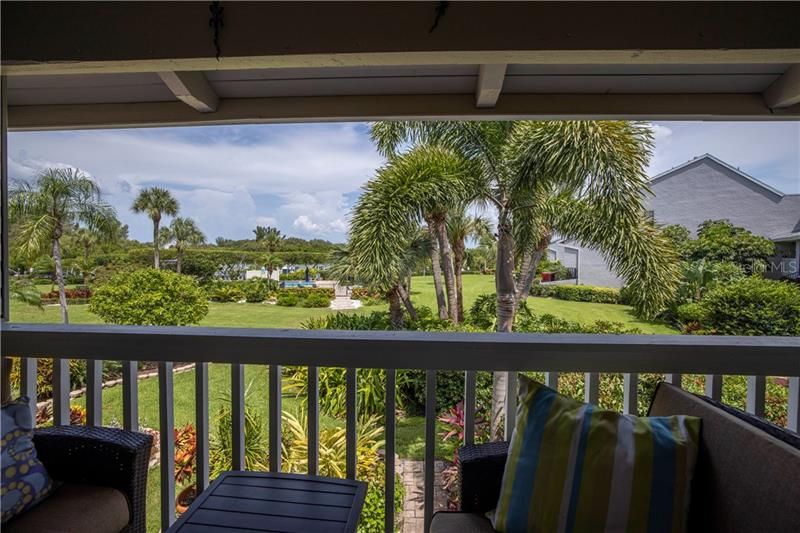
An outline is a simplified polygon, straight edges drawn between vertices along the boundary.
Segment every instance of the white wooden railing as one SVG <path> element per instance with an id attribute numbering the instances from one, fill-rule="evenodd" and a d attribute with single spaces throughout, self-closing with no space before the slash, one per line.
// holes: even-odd
<path id="1" fill-rule="evenodd" d="M 123 361 L 123 427 L 138 430 L 136 360 L 158 361 L 160 400 L 161 520 L 164 529 L 174 521 L 174 456 L 173 361 L 196 362 L 197 484 L 203 488 L 209 484 L 208 431 L 208 362 L 231 364 L 232 432 L 232 467 L 244 468 L 244 364 L 269 365 L 269 469 L 280 471 L 281 398 L 280 365 L 308 366 L 308 473 L 317 473 L 319 436 L 318 367 L 346 367 L 346 476 L 356 476 L 356 417 L 357 367 L 386 369 L 386 458 L 395 457 L 395 369 L 426 369 L 424 504 L 426 528 L 433 513 L 433 496 L 435 429 L 435 387 L 437 370 L 465 370 L 465 442 L 474 441 L 475 371 L 533 371 L 545 372 L 547 385 L 557 386 L 559 372 L 584 372 L 586 401 L 598 401 L 600 373 L 624 373 L 624 412 L 636 413 L 638 373 L 664 373 L 670 382 L 680 384 L 682 374 L 706 374 L 706 395 L 720 400 L 723 375 L 748 375 L 747 411 L 763 415 L 767 376 L 789 376 L 789 427 L 797 432 L 800 423 L 800 338 L 625 335 L 419 333 L 421 332 L 289 330 L 213 328 L 168 328 L 113 326 L 69 326 L 6 324 L 2 326 L 2 356 L 22 357 L 21 393 L 36 398 L 36 357 L 50 357 L 54 359 L 53 404 L 54 424 L 69 424 L 69 390 L 68 359 L 87 359 L 87 425 L 101 425 L 102 401 L 101 374 L 103 358 Z M 386 460 L 386 531 L 393 530 L 394 461 Z M 508 379 L 506 433 L 514 424 L 516 379 Z"/>

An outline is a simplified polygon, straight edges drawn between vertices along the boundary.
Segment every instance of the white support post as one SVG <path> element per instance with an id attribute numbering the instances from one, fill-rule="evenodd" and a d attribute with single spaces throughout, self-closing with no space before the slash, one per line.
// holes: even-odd
<path id="1" fill-rule="evenodd" d="M 159 76 L 172 93 L 180 100 L 199 112 L 204 113 L 215 112 L 219 102 L 219 98 L 203 72 L 199 71 L 186 71 L 184 72 L 158 72 Z"/>
<path id="2" fill-rule="evenodd" d="M 623 388 L 623 412 L 627 414 L 638 415 L 638 374 L 634 373 L 625 373 L 623 377 L 624 381 Z"/>
<path id="3" fill-rule="evenodd" d="M 479 74 L 476 89 L 476 107 L 481 108 L 491 108 L 495 106 L 501 93 L 507 67 L 507 64 L 481 64 L 479 68 Z"/>

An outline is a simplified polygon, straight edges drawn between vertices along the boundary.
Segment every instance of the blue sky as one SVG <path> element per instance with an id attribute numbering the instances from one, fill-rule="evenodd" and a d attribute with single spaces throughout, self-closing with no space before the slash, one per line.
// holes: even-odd
<path id="1" fill-rule="evenodd" d="M 210 241 L 221 235 L 230 238 L 252 238 L 252 230 L 257 224 L 277 226 L 284 234 L 307 238 L 321 238 L 342 242 L 346 239 L 348 212 L 359 194 L 359 190 L 383 161 L 369 140 L 368 125 L 360 123 L 260 125 L 47 132 L 17 132 L 9 134 L 9 174 L 12 179 L 32 179 L 41 169 L 53 166 L 70 166 L 79 168 L 97 179 L 107 201 L 117 209 L 120 219 L 130 227 L 130 237 L 147 241 L 152 231 L 148 218 L 130 212 L 130 205 L 141 188 L 157 185 L 171 189 L 181 205 L 181 215 L 195 218 Z M 656 146 L 649 170 L 652 176 L 707 152 L 787 193 L 800 193 L 800 122 L 655 122 Z"/>

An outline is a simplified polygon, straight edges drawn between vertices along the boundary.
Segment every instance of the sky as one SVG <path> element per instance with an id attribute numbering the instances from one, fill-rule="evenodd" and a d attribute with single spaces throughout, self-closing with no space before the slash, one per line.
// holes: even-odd
<path id="1" fill-rule="evenodd" d="M 165 128 L 47 132 L 13 132 L 9 134 L 9 178 L 29 181 L 47 167 L 75 167 L 95 178 L 107 202 L 114 206 L 122 222 L 129 225 L 129 237 L 146 242 L 152 236 L 152 224 L 146 216 L 132 213 L 130 207 L 139 190 L 149 186 L 168 187 L 180 203 L 180 215 L 195 219 L 210 242 L 219 236 L 235 239 L 252 238 L 255 225 L 277 226 L 285 235 L 345 242 L 349 211 L 358 197 L 361 187 L 384 161 L 370 141 L 367 123 L 329 123 L 317 124 L 210 126 Z M 651 177 L 707 152 L 786 193 L 800 193 L 800 122 L 654 122 L 656 143 L 648 171 Z"/>

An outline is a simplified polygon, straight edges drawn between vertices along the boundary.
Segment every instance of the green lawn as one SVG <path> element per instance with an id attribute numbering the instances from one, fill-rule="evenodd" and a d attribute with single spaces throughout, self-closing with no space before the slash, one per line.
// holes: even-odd
<path id="1" fill-rule="evenodd" d="M 309 318 L 321 316 L 332 312 L 326 309 L 293 308 L 264 304 L 213 303 L 209 303 L 209 313 L 200 325 L 205 326 L 269 328 L 300 328 Z M 591 322 L 598 320 L 621 322 L 630 327 L 637 327 L 645 333 L 673 334 L 677 332 L 664 324 L 637 320 L 628 306 L 565 301 L 548 298 L 529 298 L 528 303 L 533 311 L 540 314 L 549 313 L 561 318 L 581 322 Z M 398 421 L 396 439 L 397 452 L 402 457 L 421 459 L 424 453 L 424 417 L 410 417 Z M 175 425 L 179 426 L 194 421 L 194 370 L 174 375 Z M 209 367 L 209 396 L 210 430 L 213 435 L 216 427 L 215 417 L 230 388 L 230 366 L 212 363 Z M 154 377 L 139 382 L 139 417 L 141 426 L 157 428 L 159 424 L 158 380 Z M 268 372 L 266 366 L 248 365 L 245 370 L 245 379 L 250 399 L 266 420 L 268 419 Z M 11 319 L 15 322 L 60 323 L 59 306 L 47 306 L 42 310 L 11 301 Z M 465 309 L 469 308 L 479 294 L 494 293 L 494 277 L 481 275 L 465 275 L 464 280 Z M 103 390 L 103 419 L 105 424 L 119 424 L 122 417 L 121 386 Z M 148 478 L 148 531 L 159 531 L 159 471 L 154 469 Z M 436 307 L 432 279 L 428 277 L 413 277 L 412 282 L 412 298 L 417 305 Z M 87 305 L 75 305 L 69 307 L 70 323 L 103 323 L 98 317 L 90 313 Z M 295 413 L 299 408 L 299 400 L 285 395 L 283 401 L 283 409 Z M 320 422 L 323 427 L 342 424 L 343 421 L 323 416 Z M 441 449 L 437 441 L 437 456 L 449 460 L 451 452 Z M 380 305 L 349 312 L 368 312 L 386 308 Z M 39 289 L 44 292 L 51 290 L 50 286 L 43 286 Z M 77 398 L 74 403 L 83 404 L 84 398 Z"/>

